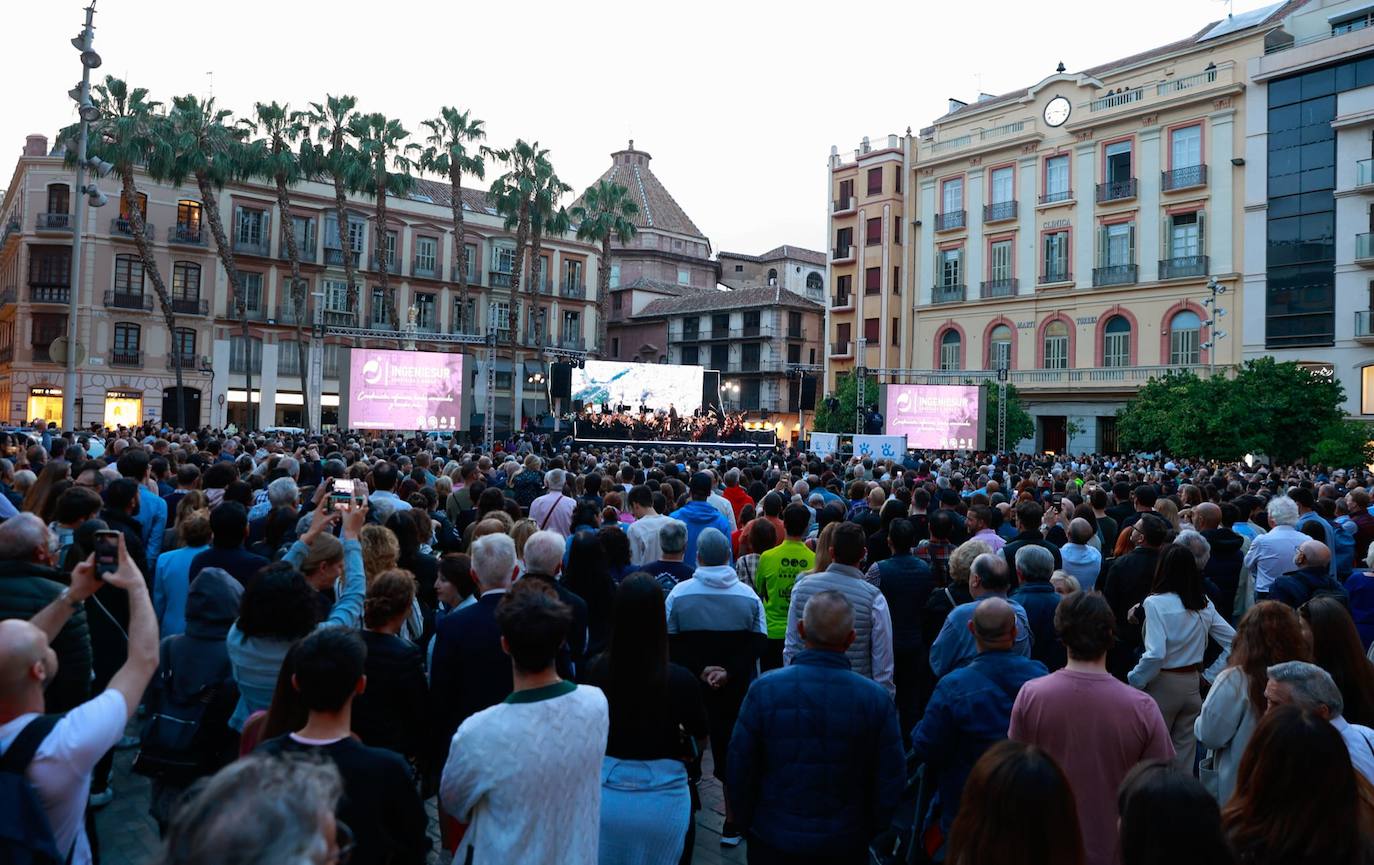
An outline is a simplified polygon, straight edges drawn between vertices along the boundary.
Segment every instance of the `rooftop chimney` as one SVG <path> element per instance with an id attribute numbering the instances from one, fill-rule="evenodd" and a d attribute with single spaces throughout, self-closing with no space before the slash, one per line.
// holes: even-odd
<path id="1" fill-rule="evenodd" d="M 48 141 L 47 137 L 41 134 L 31 134 L 26 137 L 26 141 L 23 151 L 23 156 L 46 156 L 48 153 Z"/>

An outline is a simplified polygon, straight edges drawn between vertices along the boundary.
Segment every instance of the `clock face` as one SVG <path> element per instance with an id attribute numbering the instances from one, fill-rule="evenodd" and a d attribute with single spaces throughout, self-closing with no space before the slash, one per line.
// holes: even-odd
<path id="1" fill-rule="evenodd" d="M 1071 105 L 1068 99 L 1062 96 L 1057 96 L 1046 105 L 1043 115 L 1046 124 L 1051 127 L 1058 127 L 1064 124 L 1070 116 L 1071 110 Z"/>

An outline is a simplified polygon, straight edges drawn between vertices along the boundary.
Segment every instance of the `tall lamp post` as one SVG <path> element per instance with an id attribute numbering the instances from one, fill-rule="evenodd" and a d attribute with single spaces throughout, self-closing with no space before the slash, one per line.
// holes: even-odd
<path id="1" fill-rule="evenodd" d="M 1226 293 L 1227 287 L 1219 283 L 1215 277 L 1210 277 L 1208 283 L 1209 297 L 1203 299 L 1201 304 L 1209 310 L 1209 317 L 1201 323 L 1209 328 L 1209 337 L 1207 341 L 1201 343 L 1200 347 L 1209 351 L 1209 377 L 1214 376 L 1216 364 L 1215 353 L 1220 341 L 1228 336 L 1225 331 L 1218 329 L 1219 320 L 1227 314 L 1227 310 L 1219 306 L 1220 297 Z"/>

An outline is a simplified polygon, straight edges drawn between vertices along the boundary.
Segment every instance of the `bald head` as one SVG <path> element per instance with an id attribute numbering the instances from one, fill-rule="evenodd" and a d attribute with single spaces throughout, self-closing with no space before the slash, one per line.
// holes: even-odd
<path id="1" fill-rule="evenodd" d="M 1014 608 L 1006 600 L 994 596 L 980 602 L 974 610 L 969 626 L 980 651 L 1001 650 L 1009 649 L 1014 643 L 1016 633 Z"/>
<path id="2" fill-rule="evenodd" d="M 1331 557 L 1329 548 L 1323 543 L 1314 539 L 1303 542 L 1299 548 L 1295 557 L 1295 563 L 1304 568 L 1324 568 L 1330 565 Z"/>
<path id="3" fill-rule="evenodd" d="M 804 609 L 803 620 L 799 625 L 799 632 L 808 648 L 832 651 L 845 651 L 855 637 L 852 605 L 842 593 L 832 590 L 817 593 L 808 600 Z"/>
<path id="4" fill-rule="evenodd" d="M 1198 532 L 1216 529 L 1221 525 L 1222 513 L 1219 506 L 1210 502 L 1205 502 L 1193 507 L 1193 523 Z"/>
<path id="5" fill-rule="evenodd" d="M 1067 532 L 1070 541 L 1075 544 L 1082 545 L 1087 544 L 1091 539 L 1094 533 L 1092 525 L 1085 518 L 1075 518 L 1070 523 Z"/>
<path id="6" fill-rule="evenodd" d="M 43 631 L 26 621 L 15 619 L 0 621 L 0 724 L 20 714 L 33 711 L 43 712 L 43 685 L 55 676 L 57 669 L 57 660 Z"/>

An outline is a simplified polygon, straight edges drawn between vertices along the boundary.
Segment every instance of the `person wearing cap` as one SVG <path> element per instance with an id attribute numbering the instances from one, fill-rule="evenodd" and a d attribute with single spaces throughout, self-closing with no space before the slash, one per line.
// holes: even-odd
<path id="1" fill-rule="evenodd" d="M 706 529 L 714 528 L 728 539 L 732 531 L 726 517 L 708 501 L 712 490 L 712 476 L 706 472 L 697 472 L 692 475 L 688 486 L 691 499 L 687 504 L 672 513 L 672 517 L 686 525 L 688 538 L 683 561 L 689 567 L 695 566 L 697 562 L 696 548 L 699 538 Z M 725 564 L 728 564 L 730 560 L 728 547 Z"/>
<path id="2" fill-rule="evenodd" d="M 576 505 L 575 500 L 564 493 L 567 477 L 566 471 L 556 468 L 545 472 L 544 481 L 548 493 L 533 500 L 529 508 L 529 515 L 540 531 L 553 531 L 566 538 L 571 533 L 573 513 Z"/>

